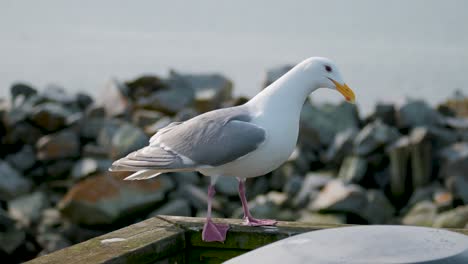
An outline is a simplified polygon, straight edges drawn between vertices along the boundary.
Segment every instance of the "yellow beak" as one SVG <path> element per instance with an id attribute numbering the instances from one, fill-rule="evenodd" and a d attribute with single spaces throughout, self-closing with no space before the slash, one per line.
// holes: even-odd
<path id="1" fill-rule="evenodd" d="M 335 85 L 337 90 L 345 97 L 346 101 L 347 101 L 354 104 L 355 102 L 355 95 L 351 88 L 350 88 L 345 84 L 341 84 L 338 82 L 330 78 L 329 78 Z"/>

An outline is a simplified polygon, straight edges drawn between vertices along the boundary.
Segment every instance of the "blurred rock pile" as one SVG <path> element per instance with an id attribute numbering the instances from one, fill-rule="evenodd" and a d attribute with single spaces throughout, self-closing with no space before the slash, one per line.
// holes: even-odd
<path id="1" fill-rule="evenodd" d="M 171 72 L 168 78 L 146 76 L 127 82 L 112 80 L 102 90 L 96 102 L 87 93 L 69 94 L 59 86 L 48 86 L 41 92 L 26 84 L 14 84 L 10 90 L 12 98 L 0 101 L 0 242 L 0 258 L 8 262 L 23 261 L 73 244 L 158 214 L 193 216 L 203 216 L 206 209 L 208 179 L 194 172 L 164 174 L 152 180 L 131 182 L 121 180 L 130 173 L 108 173 L 107 169 L 113 160 L 146 145 L 151 135 L 171 122 L 182 121 L 209 110 L 245 103 L 246 98 L 232 98 L 232 81 L 220 75 L 187 75 Z M 434 109 L 422 101 L 409 101 L 403 105 L 377 104 L 374 113 L 361 120 L 355 106 L 345 103 L 337 105 L 316 105 L 306 102 L 301 118 L 301 132 L 298 147 L 286 164 L 268 175 L 249 180 L 247 190 L 253 213 L 256 217 L 322 223 L 382 224 L 404 224 L 443 227 L 468 228 L 468 99 L 460 96 Z M 218 193 L 213 204 L 214 214 L 220 217 L 242 217 L 242 212 L 237 194 L 237 180 L 225 176 L 216 183 Z M 270 71 L 264 84 L 272 83 L 288 66 Z"/>

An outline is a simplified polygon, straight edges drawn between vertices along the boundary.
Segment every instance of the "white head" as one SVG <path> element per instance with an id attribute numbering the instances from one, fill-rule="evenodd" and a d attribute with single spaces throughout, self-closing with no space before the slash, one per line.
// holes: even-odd
<path id="1" fill-rule="evenodd" d="M 354 103 L 355 99 L 354 92 L 346 85 L 338 68 L 331 60 L 326 58 L 320 57 L 312 57 L 305 60 L 298 65 L 298 70 L 303 72 L 300 74 L 304 76 L 309 80 L 312 91 L 321 88 L 328 88 L 336 90 L 342 94 L 348 102 Z"/>

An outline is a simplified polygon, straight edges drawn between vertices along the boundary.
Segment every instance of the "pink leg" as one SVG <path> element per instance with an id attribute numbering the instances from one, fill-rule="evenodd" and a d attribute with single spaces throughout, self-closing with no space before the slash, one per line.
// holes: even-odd
<path id="1" fill-rule="evenodd" d="M 248 203 L 245 194 L 245 179 L 243 179 L 239 178 L 239 195 L 241 200 L 244 213 L 244 224 L 251 226 L 269 226 L 274 225 L 278 222 L 274 220 L 264 219 L 257 219 L 252 216 L 248 208 Z"/>
<path id="2" fill-rule="evenodd" d="M 212 222 L 211 215 L 211 208 L 212 200 L 215 194 L 215 189 L 213 185 L 210 185 L 208 189 L 208 210 L 205 224 L 202 233 L 202 240 L 206 242 L 214 242 L 212 241 L 224 242 L 226 238 L 227 230 L 229 229 L 229 225 L 225 224 L 216 224 Z"/>

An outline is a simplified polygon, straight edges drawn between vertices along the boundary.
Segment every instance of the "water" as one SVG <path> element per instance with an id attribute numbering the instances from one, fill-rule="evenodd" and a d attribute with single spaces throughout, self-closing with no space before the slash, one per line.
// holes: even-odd
<path id="1" fill-rule="evenodd" d="M 96 95 L 109 78 L 130 79 L 142 73 L 166 74 L 170 68 L 185 72 L 220 72 L 234 80 L 237 94 L 252 96 L 258 92 L 266 68 L 287 63 L 296 63 L 309 56 L 325 56 L 336 60 L 349 86 L 354 89 L 360 106 L 368 110 L 377 101 L 401 101 L 406 97 L 423 98 L 434 104 L 451 96 L 456 89 L 468 91 L 468 28 L 468 1 L 426 1 L 422 0 L 406 1 L 283 1 L 277 4 L 270 1 L 163 1 L 12 1 L 0 0 L 0 96 L 6 96 L 11 82 L 25 80 L 40 88 L 51 82 L 62 85 L 71 91 L 84 90 Z M 339 94 L 330 90 L 315 92 L 312 98 L 316 101 L 337 101 L 342 99 Z"/>

